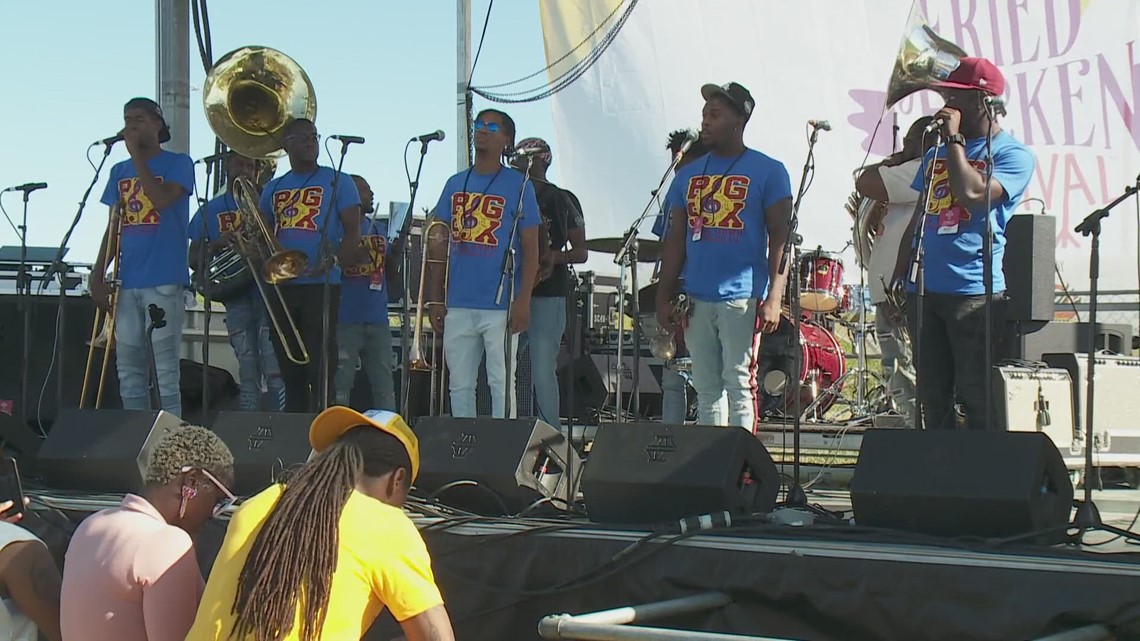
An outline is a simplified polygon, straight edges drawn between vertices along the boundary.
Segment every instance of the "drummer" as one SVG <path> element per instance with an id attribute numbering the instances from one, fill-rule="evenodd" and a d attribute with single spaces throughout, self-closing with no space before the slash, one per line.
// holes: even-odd
<path id="1" fill-rule="evenodd" d="M 686 421 L 688 405 L 686 377 L 677 369 L 675 361 L 680 358 L 688 358 L 688 353 L 684 341 L 683 329 L 679 326 L 675 332 L 676 354 L 672 362 L 666 363 L 662 370 L 661 380 L 662 396 L 662 422 L 667 425 L 682 425 Z M 670 133 L 666 147 L 672 157 L 680 152 L 685 142 L 696 135 L 690 130 L 680 129 Z M 692 161 L 705 155 L 707 151 L 702 141 L 698 138 L 682 156 L 676 167 L 678 171 Z M 652 231 L 660 239 L 664 238 L 668 221 L 662 208 L 655 220 Z M 654 271 L 660 267 L 659 260 Z"/>

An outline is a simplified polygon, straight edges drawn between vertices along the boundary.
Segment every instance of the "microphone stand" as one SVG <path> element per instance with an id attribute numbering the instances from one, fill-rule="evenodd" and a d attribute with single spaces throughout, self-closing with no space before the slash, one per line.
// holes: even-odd
<path id="1" fill-rule="evenodd" d="M 785 386 L 785 395 L 790 389 L 793 394 L 793 477 L 784 504 L 788 508 L 802 508 L 807 506 L 806 494 L 800 482 L 801 444 L 801 406 L 800 383 L 803 364 L 802 357 L 800 283 L 798 265 L 798 249 L 804 239 L 797 232 L 799 221 L 799 210 L 808 187 L 808 176 L 814 173 L 814 148 L 818 140 L 819 127 L 813 125 L 809 140 L 807 155 L 788 225 L 788 230 L 778 274 L 787 274 L 790 267 L 792 283 L 792 299 L 791 303 L 793 319 L 792 335 L 790 339 L 793 343 L 793 371 L 790 377 L 789 384 Z M 759 416 L 754 420 L 759 421 Z"/>
<path id="2" fill-rule="evenodd" d="M 59 278 L 59 296 L 57 313 L 58 321 L 56 331 L 58 337 L 64 335 L 65 310 L 67 284 L 66 279 L 68 267 L 63 261 L 63 256 L 66 251 L 69 240 L 81 219 L 88 199 L 99 178 L 112 149 L 114 143 L 104 145 L 104 153 L 89 184 L 83 194 L 78 204 L 78 209 L 58 248 L 55 256 L 39 287 L 39 291 L 43 291 L 54 276 Z M 56 368 L 57 374 L 57 407 L 63 407 L 64 379 L 66 346 L 67 340 L 57 340 Z"/>
<path id="3" fill-rule="evenodd" d="M 984 414 L 986 427 L 993 425 L 993 387 L 992 383 L 993 361 L 993 316 L 992 311 L 994 294 L 993 287 L 994 268 L 993 263 L 993 247 L 992 196 L 990 185 L 994 171 L 992 143 L 994 122 L 1001 108 L 995 105 L 987 105 L 986 110 L 987 117 L 985 187 L 985 216 L 983 246 L 983 272 L 985 300 L 984 305 L 984 318 L 985 326 L 984 337 L 985 407 Z M 968 417 L 969 420 L 976 420 L 976 417 Z"/>
<path id="4" fill-rule="evenodd" d="M 915 422 L 915 430 L 921 430 L 925 428 L 924 407 L 921 391 L 922 372 L 921 371 L 923 316 L 924 311 L 925 279 L 924 245 L 927 208 L 933 193 L 935 164 L 938 158 L 938 150 L 942 144 L 942 137 L 940 129 L 936 129 L 932 155 L 925 176 L 925 189 L 920 201 L 916 204 L 915 213 L 920 217 L 913 233 L 914 256 L 908 271 L 907 279 L 915 285 L 915 331 L 911 338 L 913 360 L 915 372 L 916 405 Z"/>
<path id="5" fill-rule="evenodd" d="M 210 199 L 199 197 L 199 205 L 201 213 L 201 244 L 198 260 L 198 268 L 199 280 L 202 284 L 202 291 L 204 311 L 204 318 L 202 356 L 203 373 L 202 377 L 201 420 L 203 425 L 207 422 L 209 403 L 209 347 L 212 304 L 207 270 L 210 239 L 208 233 L 206 205 Z M 206 166 L 206 184 L 208 190 L 214 162 L 208 162 Z"/>
<path id="6" fill-rule="evenodd" d="M 150 321 L 147 329 L 146 340 L 148 363 L 148 396 L 151 410 L 162 410 L 161 393 L 158 386 L 156 361 L 153 346 L 153 330 L 164 328 L 167 324 L 165 317 L 165 310 L 154 303 L 148 305 L 148 313 Z"/>
<path id="7" fill-rule="evenodd" d="M 631 412 L 635 420 L 640 416 L 640 387 L 639 383 L 640 363 L 640 320 L 638 278 L 637 274 L 639 242 L 638 238 L 639 228 L 655 208 L 660 191 L 683 157 L 684 150 L 675 155 L 656 187 L 651 193 L 650 199 L 643 211 L 625 233 L 622 245 L 614 257 L 614 262 L 620 266 L 618 327 L 616 392 L 617 422 L 624 422 L 624 414 L 622 398 L 622 384 L 624 376 L 624 364 L 623 353 L 624 341 L 625 277 L 628 269 L 631 275 L 631 284 L 632 292 L 630 298 L 631 314 L 633 318 L 633 356 L 631 402 Z M 666 226 L 668 223 L 668 212 L 666 212 Z"/>
<path id="8" fill-rule="evenodd" d="M 395 243 L 394 251 L 402 251 L 400 259 L 402 276 L 403 292 L 401 307 L 401 353 L 403 362 L 401 366 L 401 415 L 410 422 L 410 361 L 408 354 L 410 347 L 412 323 L 410 300 L 411 286 L 411 271 L 412 263 L 410 247 L 410 237 L 414 215 L 414 208 L 419 187 L 421 174 L 428 146 L 430 141 L 421 141 L 420 155 L 414 181 L 409 183 L 410 195 L 407 211 Z M 421 250 L 426 252 L 426 238 L 422 238 Z M 422 301 L 417 301 L 417 307 L 423 305 Z M 436 358 L 433 352 L 432 359 Z M 431 414 L 432 408 L 427 413 Z"/>
<path id="9" fill-rule="evenodd" d="M 501 304 L 505 286 L 508 290 L 507 307 L 507 322 L 505 330 L 504 350 L 505 372 L 506 378 L 504 386 L 505 393 L 504 412 L 503 418 L 507 419 L 511 418 L 512 408 L 511 398 L 514 385 L 512 380 L 513 368 L 512 355 L 513 335 L 510 325 L 511 314 L 515 300 L 516 288 L 515 277 L 515 243 L 518 233 L 518 225 L 522 215 L 522 205 L 526 187 L 530 181 L 529 171 L 533 162 L 533 156 L 527 155 L 527 166 L 523 174 L 523 179 L 520 189 L 516 211 L 512 220 L 507 249 L 504 255 L 499 282 L 494 299 L 496 306 Z"/>
<path id="10" fill-rule="evenodd" d="M 31 347 L 31 315 L 30 296 L 31 292 L 30 277 L 27 271 L 27 220 L 28 206 L 31 190 L 23 190 L 22 224 L 17 227 L 20 243 L 20 255 L 16 281 L 17 287 L 17 309 L 23 316 L 22 352 L 20 394 L 20 419 L 26 423 L 28 416 L 28 371 Z"/>
<path id="11" fill-rule="evenodd" d="M 329 387 L 331 383 L 329 346 L 331 335 L 331 272 L 337 261 L 334 251 L 328 249 L 328 228 L 332 217 L 339 216 L 336 205 L 338 200 L 339 184 L 342 174 L 342 169 L 350 141 L 340 140 L 342 146 L 331 187 L 332 195 L 327 218 L 323 220 L 318 248 L 318 260 L 325 251 L 329 251 L 333 260 L 324 271 L 322 286 L 322 336 L 319 379 L 320 384 L 318 413 L 329 407 Z"/>

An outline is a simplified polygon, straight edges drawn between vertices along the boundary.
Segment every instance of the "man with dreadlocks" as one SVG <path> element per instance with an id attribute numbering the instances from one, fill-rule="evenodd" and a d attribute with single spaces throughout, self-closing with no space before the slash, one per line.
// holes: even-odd
<path id="1" fill-rule="evenodd" d="M 385 606 L 401 625 L 408 641 L 449 641 L 455 638 L 432 572 L 427 549 L 416 527 L 400 508 L 419 469 L 419 441 L 399 415 L 376 409 L 363 414 L 336 405 L 318 415 L 310 427 L 310 442 L 317 455 L 284 485 L 275 485 L 245 502 L 232 518 L 187 641 L 303 641 L 361 639 Z"/>

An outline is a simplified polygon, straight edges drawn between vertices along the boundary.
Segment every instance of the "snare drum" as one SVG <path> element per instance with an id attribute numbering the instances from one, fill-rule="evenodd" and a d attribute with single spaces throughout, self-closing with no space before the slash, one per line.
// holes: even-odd
<path id="1" fill-rule="evenodd" d="M 843 293 L 842 279 L 844 270 L 843 262 L 838 255 L 820 250 L 816 250 L 802 254 L 799 261 L 800 287 L 801 291 L 800 302 L 802 309 L 814 312 L 823 313 L 833 312 L 840 307 Z"/>
<path id="2" fill-rule="evenodd" d="M 838 311 L 841 318 L 847 321 L 857 321 L 862 310 L 865 314 L 865 318 L 869 318 L 873 312 L 873 306 L 871 300 L 871 293 L 869 287 L 862 285 L 844 285 L 843 290 L 843 299 Z"/>

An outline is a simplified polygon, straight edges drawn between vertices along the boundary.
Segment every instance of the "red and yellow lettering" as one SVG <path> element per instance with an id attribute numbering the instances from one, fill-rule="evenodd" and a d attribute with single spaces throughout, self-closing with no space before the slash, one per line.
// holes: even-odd
<path id="1" fill-rule="evenodd" d="M 238 226 L 239 213 L 235 211 L 226 211 L 218 214 L 219 227 L 220 233 L 226 233 L 235 230 Z"/>

